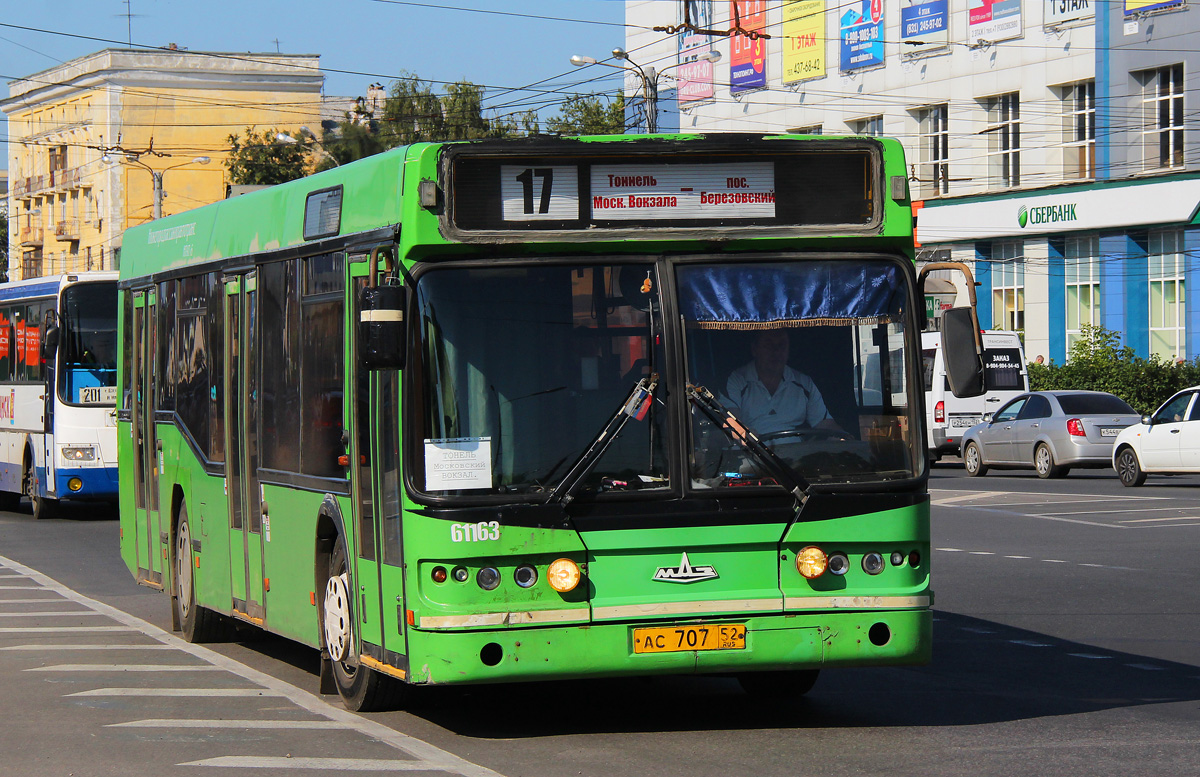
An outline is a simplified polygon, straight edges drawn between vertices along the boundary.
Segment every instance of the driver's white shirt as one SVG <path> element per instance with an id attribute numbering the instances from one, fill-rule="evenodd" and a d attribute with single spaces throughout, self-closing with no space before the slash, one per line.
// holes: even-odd
<path id="1" fill-rule="evenodd" d="M 755 364 L 751 362 L 732 372 L 727 382 L 726 395 L 739 420 L 758 435 L 803 428 L 810 428 L 831 417 L 816 386 L 808 376 L 785 365 L 780 383 L 773 396 L 759 378 Z"/>

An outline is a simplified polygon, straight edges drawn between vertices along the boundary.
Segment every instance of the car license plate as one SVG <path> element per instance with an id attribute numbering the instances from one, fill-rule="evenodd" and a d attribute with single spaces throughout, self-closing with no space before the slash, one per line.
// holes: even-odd
<path id="1" fill-rule="evenodd" d="M 981 422 L 981 417 L 977 416 L 951 416 L 950 423 L 951 427 L 956 428 L 969 428 Z"/>
<path id="2" fill-rule="evenodd" d="M 1100 435 L 1103 437 L 1114 437 L 1118 435 L 1121 430 L 1120 428 L 1100 428 Z"/>
<path id="3" fill-rule="evenodd" d="M 746 624 L 720 624 L 718 625 L 692 625 L 668 627 L 638 628 L 633 629 L 633 639 L 634 653 L 655 653 L 712 650 L 744 650 L 747 630 Z"/>

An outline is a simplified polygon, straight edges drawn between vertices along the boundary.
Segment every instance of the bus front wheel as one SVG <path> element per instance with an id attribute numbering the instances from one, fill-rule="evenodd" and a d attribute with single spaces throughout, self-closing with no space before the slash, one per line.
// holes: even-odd
<path id="1" fill-rule="evenodd" d="M 232 635 L 232 623 L 220 614 L 196 604 L 194 571 L 196 567 L 186 505 L 181 502 L 177 522 L 174 561 L 172 566 L 173 604 L 177 609 L 178 621 L 184 636 L 189 642 L 198 643 L 228 641 Z"/>
<path id="2" fill-rule="evenodd" d="M 51 518 L 58 501 L 38 495 L 39 487 L 36 471 L 31 454 L 27 453 L 23 483 L 25 494 L 30 500 L 32 514 L 35 520 Z"/>
<path id="3" fill-rule="evenodd" d="M 344 540 L 339 536 L 330 557 L 329 576 L 322 597 L 322 639 L 332 665 L 332 677 L 338 693 L 347 709 L 357 712 L 365 712 L 394 708 L 402 702 L 407 686 L 400 681 L 362 665 L 357 656 L 354 641 L 352 605 L 348 557 Z"/>

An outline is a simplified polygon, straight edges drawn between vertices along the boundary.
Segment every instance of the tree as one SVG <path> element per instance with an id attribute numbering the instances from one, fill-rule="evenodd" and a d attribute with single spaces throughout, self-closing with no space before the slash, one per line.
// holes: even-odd
<path id="1" fill-rule="evenodd" d="M 9 224 L 7 213 L 0 213 L 0 282 L 8 282 L 8 252 L 9 238 L 8 240 Z"/>
<path id="2" fill-rule="evenodd" d="M 332 130 L 325 130 L 320 145 L 327 154 L 317 154 L 316 171 L 322 171 L 388 150 L 385 140 L 380 134 L 378 122 L 371 120 L 364 122 L 356 122 L 349 115 Z"/>
<path id="3" fill-rule="evenodd" d="M 625 131 L 625 107 L 623 94 L 619 93 L 605 105 L 603 95 L 583 95 L 570 98 L 562 104 L 560 115 L 547 120 L 547 127 L 551 132 L 564 135 L 588 135 L 621 134 Z"/>
<path id="4" fill-rule="evenodd" d="M 412 75 L 405 75 L 393 82 L 385 103 L 379 134 L 387 148 L 415 143 L 474 139 L 505 136 L 515 130 L 515 123 L 484 117 L 482 106 L 484 88 L 467 81 L 461 81 L 448 85 L 444 95 L 435 94 L 432 84 Z"/>
<path id="5" fill-rule="evenodd" d="M 272 185 L 300 178 L 308 174 L 309 160 L 309 150 L 304 142 L 288 143 L 275 140 L 279 130 L 266 130 L 257 135 L 252 127 L 247 127 L 244 142 L 238 134 L 231 134 L 228 138 L 231 150 L 225 162 L 232 185 Z M 299 132 L 289 132 L 290 137 L 299 138 Z"/>

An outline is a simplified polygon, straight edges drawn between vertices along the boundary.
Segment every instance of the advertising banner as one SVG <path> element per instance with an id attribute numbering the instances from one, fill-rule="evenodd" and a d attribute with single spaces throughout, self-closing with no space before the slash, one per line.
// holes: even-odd
<path id="1" fill-rule="evenodd" d="M 1084 19 L 1092 19 L 1095 15 L 1095 9 L 1090 0 L 1045 0 L 1045 7 L 1044 24 L 1049 25 L 1056 25 Z"/>
<path id="2" fill-rule="evenodd" d="M 760 37 L 752 38 L 746 35 L 736 33 L 730 36 L 731 53 L 730 76 L 731 94 L 753 89 L 765 88 L 767 83 L 766 62 L 766 40 Z M 742 30 L 750 32 L 765 32 L 766 22 L 765 0 L 730 0 L 730 16 L 731 28 L 736 22 Z"/>
<path id="3" fill-rule="evenodd" d="M 854 0 L 847 5 L 840 22 L 840 70 L 844 72 L 884 65 L 883 4 L 882 0 Z"/>
<path id="4" fill-rule="evenodd" d="M 902 0 L 901 9 L 901 25 L 900 29 L 901 39 L 904 44 L 901 48 L 902 53 L 915 53 L 924 49 L 947 46 L 949 41 L 948 8 L 948 0 Z M 919 41 L 921 45 L 912 45 Z"/>
<path id="5" fill-rule="evenodd" d="M 975 45 L 983 41 L 991 43 L 1022 37 L 1023 29 L 1021 0 L 968 0 L 968 45 Z"/>
<path id="6" fill-rule="evenodd" d="M 824 77 L 826 72 L 825 0 L 800 0 L 784 5 L 782 26 L 783 54 L 782 82 L 786 84 Z"/>
<path id="7" fill-rule="evenodd" d="M 679 65 L 676 71 L 678 88 L 677 100 L 680 107 L 695 101 L 712 99 L 714 95 L 714 66 L 711 61 L 697 59 L 712 50 L 711 37 L 704 35 L 697 35 L 689 30 L 684 30 L 678 34 L 679 51 L 678 56 Z M 678 17 L 681 24 L 684 17 L 684 5 L 687 4 L 691 23 L 700 29 L 712 29 L 714 21 L 714 0 L 684 0 L 678 4 Z"/>
<path id="8" fill-rule="evenodd" d="M 1124 16 L 1130 16 L 1153 11 L 1184 6 L 1182 0 L 1124 0 Z"/>

